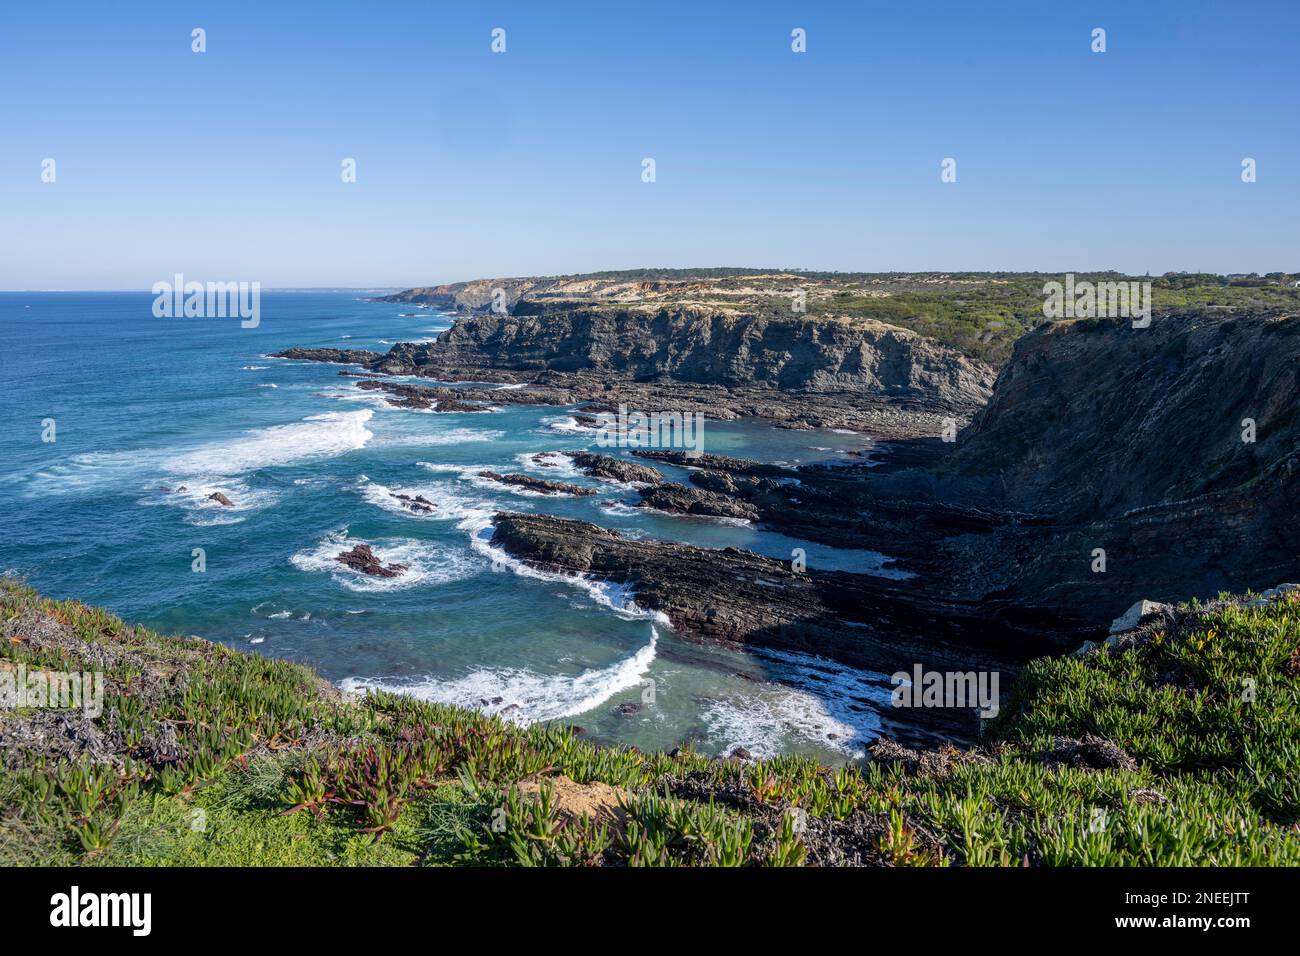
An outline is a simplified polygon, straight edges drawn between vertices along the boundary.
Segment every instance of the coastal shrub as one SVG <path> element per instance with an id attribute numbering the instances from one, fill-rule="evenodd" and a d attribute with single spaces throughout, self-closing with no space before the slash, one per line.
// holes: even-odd
<path id="1" fill-rule="evenodd" d="M 1300 600 L 1219 601 L 1183 608 L 1169 627 L 1085 656 L 1038 660 L 1025 668 L 979 749 L 952 748 L 831 768 L 799 755 L 760 760 L 713 760 L 685 749 L 668 754 L 601 746 L 561 724 L 518 727 L 493 716 L 391 694 L 341 695 L 306 668 L 198 641 L 161 637 L 76 602 L 49 601 L 16 582 L 0 581 L 0 665 L 104 670 L 107 685 L 102 716 L 68 715 L 64 729 L 86 743 L 71 752 L 32 709 L 0 712 L 0 735 L 18 729 L 0 757 L 0 863 L 434 864 L 691 866 L 792 865 L 851 862 L 890 865 L 1300 865 Z M 606 786 L 623 794 L 616 816 L 598 820 L 561 809 L 555 788 L 561 776 L 573 787 Z M 1102 741 L 1118 755 L 1110 766 L 1079 766 L 1060 755 L 1084 739 Z"/>

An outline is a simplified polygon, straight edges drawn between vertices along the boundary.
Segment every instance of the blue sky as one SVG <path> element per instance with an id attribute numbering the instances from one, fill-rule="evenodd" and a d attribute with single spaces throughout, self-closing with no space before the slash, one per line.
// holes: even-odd
<path id="1" fill-rule="evenodd" d="M 265 286 L 406 286 L 470 278 L 654 266 L 742 265 L 851 270 L 1300 271 L 1300 37 L 1291 3 L 651 3 L 101 3 L 6 3 L 0 15 L 0 288 L 141 289 L 181 271 L 190 279 L 259 281 Z M 792 28 L 807 29 L 807 54 L 790 52 Z M 207 30 L 207 53 L 190 52 L 192 27 Z M 1107 30 L 1107 53 L 1090 52 L 1092 28 Z M 957 159 L 957 183 L 939 181 L 944 157 Z M 358 182 L 340 181 L 342 158 L 356 158 Z M 1257 160 L 1258 182 L 1241 183 L 1242 158 Z M 490 52 L 492 28 L 506 29 L 507 53 Z M 41 161 L 56 159 L 57 182 L 41 183 Z M 657 182 L 641 182 L 642 158 L 656 160 Z"/>

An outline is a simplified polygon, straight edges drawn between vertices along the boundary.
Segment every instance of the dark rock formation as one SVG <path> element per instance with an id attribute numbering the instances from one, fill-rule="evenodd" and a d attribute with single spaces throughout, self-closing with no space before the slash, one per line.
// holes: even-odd
<path id="1" fill-rule="evenodd" d="M 747 459 L 742 459 L 729 456 L 705 453 L 697 455 L 690 455 L 684 451 L 666 450 L 635 450 L 630 453 L 635 456 L 681 467 L 704 469 L 710 471 L 739 472 L 748 476 L 769 477 L 791 477 L 791 470 L 778 465 L 762 463 Z"/>
<path id="2" fill-rule="evenodd" d="M 382 391 L 387 397 L 387 401 L 394 406 L 416 409 L 433 409 L 439 412 L 490 412 L 493 405 L 519 404 L 524 405 L 565 405 L 570 397 L 567 393 L 544 389 L 502 389 L 466 386 L 448 387 L 419 386 L 373 379 L 365 379 L 356 383 L 357 388 L 369 391 Z"/>
<path id="3" fill-rule="evenodd" d="M 546 288 L 545 280 L 493 280 L 509 283 L 510 315 L 481 311 L 494 286 L 487 284 L 451 291 L 409 290 L 402 300 L 465 309 L 467 313 L 433 342 L 398 343 L 385 355 L 359 351 L 296 348 L 277 353 L 280 357 L 361 364 L 375 373 L 528 385 L 561 393 L 559 404 L 596 403 L 586 414 L 626 404 L 631 409 L 700 412 L 716 421 L 758 416 L 796 427 L 828 425 L 858 428 L 883 436 L 938 434 L 945 416 L 964 421 L 987 399 L 994 376 L 993 369 L 916 333 L 872 320 L 826 316 L 753 314 L 742 309 L 674 303 L 660 305 L 517 298 L 531 289 Z"/>
<path id="4" fill-rule="evenodd" d="M 225 507 L 233 507 L 233 503 L 226 495 L 221 492 L 215 492 L 209 495 L 209 499 L 216 502 Z"/>
<path id="5" fill-rule="evenodd" d="M 889 673 L 910 668 L 919 660 L 934 668 L 945 662 L 969 669 L 1012 669 L 1044 646 L 1041 636 L 1047 622 L 1010 607 L 978 606 L 932 599 L 924 593 L 877 578 L 838 572 L 794 572 L 788 563 L 737 549 L 716 550 L 668 542 L 631 540 L 595 524 L 543 515 L 497 514 L 492 543 L 539 569 L 577 574 L 633 586 L 639 606 L 665 613 L 679 636 L 737 646 L 758 645 L 816 654 Z"/>
<path id="6" fill-rule="evenodd" d="M 578 450 L 563 452 L 574 461 L 576 466 L 589 475 L 608 480 L 631 484 L 645 484 L 656 485 L 663 481 L 662 475 L 653 468 L 608 455 Z"/>
<path id="7" fill-rule="evenodd" d="M 357 544 L 349 551 L 342 552 L 334 559 L 356 571 L 369 575 L 388 578 L 396 577 L 408 570 L 406 566 L 398 563 L 384 565 L 368 544 Z"/>
<path id="8" fill-rule="evenodd" d="M 329 348 L 308 348 L 295 347 L 276 353 L 272 353 L 271 357 L 342 364 L 354 364 L 369 365 L 383 358 L 383 354 L 367 350 L 360 350 Z"/>
<path id="9" fill-rule="evenodd" d="M 642 506 L 664 511 L 704 517 L 718 517 L 753 521 L 759 517 L 759 510 L 753 505 L 743 501 L 738 501 L 727 495 L 672 483 L 641 489 Z"/>
<path id="10" fill-rule="evenodd" d="M 564 463 L 565 455 L 561 452 L 541 452 L 531 456 L 532 462 L 539 467 L 545 467 L 556 468 L 561 467 Z"/>
<path id="11" fill-rule="evenodd" d="M 1083 609 L 1103 626 L 1140 598 L 1169 602 L 1267 586 L 1300 573 L 1300 321 L 1292 317 L 1192 314 L 1157 317 L 1148 329 L 1133 329 L 1127 321 L 1082 320 L 1052 323 L 1020 339 L 987 408 L 927 465 L 884 466 L 868 480 L 875 494 L 985 510 L 991 517 L 990 534 L 948 538 L 946 559 L 958 569 L 980 569 L 984 592 L 1022 603 Z M 965 574 L 964 586 L 978 593 L 977 576 Z"/>
<path id="12" fill-rule="evenodd" d="M 403 507 L 413 512 L 423 514 L 432 514 L 436 509 L 434 503 L 420 495 L 411 496 L 402 493 L 390 492 L 391 497 L 398 501 Z"/>
<path id="13" fill-rule="evenodd" d="M 503 484 L 518 487 L 548 495 L 583 496 L 591 496 L 597 494 L 594 489 L 572 484 L 545 480 L 518 473 L 502 474 L 491 471 L 478 471 L 478 476 Z"/>
<path id="14" fill-rule="evenodd" d="M 479 370 L 525 372 L 598 370 L 637 382 L 664 380 L 818 393 L 857 392 L 870 396 L 910 399 L 935 406 L 972 411 L 987 400 L 993 371 L 912 332 L 868 320 L 810 319 L 801 315 L 778 319 L 683 306 L 652 308 L 561 303 L 552 305 L 523 300 L 512 315 L 484 315 L 461 319 L 431 343 L 396 345 L 382 365 L 400 364 L 404 370 L 441 377 L 471 377 Z"/>
<path id="15" fill-rule="evenodd" d="M 665 612 L 678 632 L 697 639 L 801 650 L 892 673 L 908 661 L 949 661 L 956 670 L 1012 670 L 1026 653 L 1076 647 L 1083 637 L 1100 638 L 1111 620 L 1140 598 L 1167 601 L 1258 589 L 1300 573 L 1300 320 L 1271 317 L 1168 316 L 1142 331 L 1120 323 L 1063 322 L 1025 336 L 1002 373 L 996 399 L 954 443 L 918 439 L 884 446 L 878 468 L 809 466 L 792 471 L 710 455 L 691 471 L 689 487 L 670 485 L 643 491 L 643 500 L 665 510 L 749 516 L 793 536 L 885 552 L 915 577 L 899 581 L 819 571 L 795 572 L 786 563 L 731 549 L 716 551 L 654 541 L 630 541 L 593 525 L 535 516 L 499 515 L 494 540 L 512 554 L 538 566 L 632 584 L 641 605 Z M 679 466 L 691 463 L 677 452 L 641 456 Z M 1253 420 L 1255 442 L 1241 441 L 1246 418 Z"/>

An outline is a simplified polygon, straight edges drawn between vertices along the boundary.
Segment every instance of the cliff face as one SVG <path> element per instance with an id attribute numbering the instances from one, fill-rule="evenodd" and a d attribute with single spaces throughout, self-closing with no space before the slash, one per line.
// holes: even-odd
<path id="1" fill-rule="evenodd" d="M 493 306 L 493 290 L 499 288 L 503 290 L 507 306 L 512 308 L 522 295 L 534 291 L 542 291 L 556 284 L 556 279 L 530 277 L 526 278 L 485 279 L 445 284 L 432 287 L 419 287 L 382 297 L 378 301 L 406 303 L 462 312 L 486 311 Z"/>
<path id="2" fill-rule="evenodd" d="M 998 378 L 993 397 L 960 435 L 946 469 L 1004 507 L 1069 521 L 1117 517 L 1132 509 L 1177 502 L 1245 487 L 1300 451 L 1300 319 L 1258 316 L 1173 315 L 1157 319 L 1149 329 L 1132 329 L 1128 322 L 1059 322 L 1023 337 Z"/>
<path id="3" fill-rule="evenodd" d="M 461 318 L 434 343 L 396 345 L 375 370 L 422 374 L 442 378 L 470 378 L 485 370 L 525 373 L 598 373 L 612 378 L 770 388 L 804 392 L 863 392 L 875 399 L 908 399 L 957 410 L 974 410 L 988 398 L 994 375 L 992 369 L 912 332 L 868 320 L 810 319 L 799 316 L 781 319 L 722 310 L 685 307 L 648 308 L 523 303 L 510 315 L 477 315 Z"/>
<path id="4" fill-rule="evenodd" d="M 1300 317 L 1190 314 L 1157 318 L 1149 329 L 1132 329 L 1128 322 L 1063 322 L 1024 336 L 998 378 L 994 396 L 932 468 L 904 468 L 883 476 L 877 490 L 924 490 L 927 497 L 1002 514 L 1003 519 L 990 534 L 951 538 L 944 547 L 967 587 L 1019 604 L 1080 609 L 1104 621 L 1141 597 L 1168 600 L 1255 588 L 1300 577 Z M 1095 567 L 1097 550 L 1105 551 L 1105 571 Z"/>

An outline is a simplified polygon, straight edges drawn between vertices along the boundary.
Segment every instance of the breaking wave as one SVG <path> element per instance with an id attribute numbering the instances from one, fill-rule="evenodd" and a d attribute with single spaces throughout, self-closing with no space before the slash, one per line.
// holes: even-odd
<path id="1" fill-rule="evenodd" d="M 412 539 L 388 539 L 370 542 L 349 538 L 345 529 L 325 535 L 318 545 L 304 549 L 291 556 L 290 564 L 302 571 L 329 573 L 336 583 L 351 591 L 366 593 L 400 590 L 418 586 L 439 585 L 473 576 L 481 571 L 481 565 L 474 557 L 460 549 L 436 545 Z M 383 564 L 401 564 L 406 566 L 406 571 L 395 577 L 388 578 L 369 575 L 354 570 L 336 560 L 337 555 L 358 544 L 368 544 Z"/>
<path id="2" fill-rule="evenodd" d="M 758 757 L 769 758 L 788 751 L 789 738 L 801 738 L 838 751 L 852 758 L 865 755 L 865 744 L 880 734 L 879 712 L 890 705 L 891 690 L 886 675 L 851 668 L 823 658 L 774 650 L 756 650 L 754 655 L 764 661 L 767 679 L 774 682 L 751 687 L 732 695 L 704 700 L 702 716 L 713 738 L 723 742 L 717 754 L 725 754 L 740 745 Z"/>
<path id="3" fill-rule="evenodd" d="M 310 416 L 299 422 L 253 430 L 236 439 L 208 444 L 169 459 L 162 464 L 165 471 L 180 475 L 231 475 L 310 459 L 335 456 L 364 447 L 374 434 L 366 427 L 374 413 L 368 410 L 328 413 Z"/>
<path id="4" fill-rule="evenodd" d="M 588 669 L 577 675 L 548 675 L 521 668 L 478 669 L 459 677 L 447 679 L 426 678 L 415 682 L 351 677 L 340 682 L 340 686 L 349 691 L 382 690 L 408 695 L 423 700 L 466 707 L 493 714 L 522 725 L 574 717 L 596 708 L 619 693 L 639 685 L 656 657 L 658 631 L 651 625 L 649 642 L 630 656 L 606 667 Z"/>

